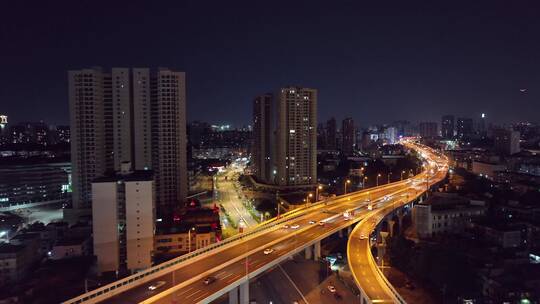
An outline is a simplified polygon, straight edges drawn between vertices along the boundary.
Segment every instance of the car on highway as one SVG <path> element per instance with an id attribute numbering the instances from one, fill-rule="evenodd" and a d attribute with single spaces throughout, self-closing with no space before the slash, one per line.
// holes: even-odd
<path id="1" fill-rule="evenodd" d="M 360 237 L 361 240 L 367 239 L 367 237 L 363 234 L 361 234 Z"/>
<path id="2" fill-rule="evenodd" d="M 315 224 L 315 221 L 311 220 L 310 219 L 309 224 Z"/>
<path id="3" fill-rule="evenodd" d="M 324 226 L 325 224 L 325 222 L 323 221 L 319 221 L 318 225 L 320 226 Z"/>
<path id="4" fill-rule="evenodd" d="M 265 255 L 268 255 L 272 253 L 273 251 L 274 253 L 274 249 L 270 248 L 265 249 L 263 252 Z"/>
<path id="5" fill-rule="evenodd" d="M 300 225 L 298 224 L 293 224 L 295 225 L 291 225 L 292 230 L 293 229 L 296 229 L 300 227 Z"/>
<path id="6" fill-rule="evenodd" d="M 285 229 L 287 229 L 291 227 L 287 224 L 286 224 L 282 227 Z"/>
<path id="7" fill-rule="evenodd" d="M 331 293 L 335 293 L 336 292 L 336 288 L 332 285 L 328 285 L 327 288 Z"/>
<path id="8" fill-rule="evenodd" d="M 206 285 L 209 285 L 217 280 L 216 279 L 216 278 L 211 276 L 209 277 L 208 277 L 202 282 Z"/>
<path id="9" fill-rule="evenodd" d="M 158 281 L 154 283 L 148 287 L 148 290 L 153 291 L 161 287 L 167 283 L 164 281 Z"/>

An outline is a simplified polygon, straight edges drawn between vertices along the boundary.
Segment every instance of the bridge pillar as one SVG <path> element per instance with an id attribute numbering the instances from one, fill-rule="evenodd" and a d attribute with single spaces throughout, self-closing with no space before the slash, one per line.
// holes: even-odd
<path id="1" fill-rule="evenodd" d="M 249 281 L 246 281 L 239 286 L 240 292 L 240 304 L 249 304 L 250 300 L 249 295 Z"/>
<path id="2" fill-rule="evenodd" d="M 338 234 L 339 238 L 343 238 L 344 234 L 343 236 L 343 229 L 339 230 Z"/>
<path id="3" fill-rule="evenodd" d="M 229 300 L 229 304 L 238 304 L 238 287 L 233 288 L 235 289 L 230 290 L 228 296 Z"/>
<path id="4" fill-rule="evenodd" d="M 403 224 L 403 219 L 405 215 L 402 211 L 401 213 L 398 214 L 398 218 L 399 228 L 400 233 L 404 233 Z"/>
<path id="5" fill-rule="evenodd" d="M 394 226 L 396 222 L 393 220 L 387 220 L 389 232 L 390 237 L 393 237 Z"/>
<path id="6" fill-rule="evenodd" d="M 314 251 L 313 252 L 313 259 L 316 261 L 320 259 L 321 257 L 321 245 L 320 241 L 319 241 L 315 243 L 313 247 Z"/>
<path id="7" fill-rule="evenodd" d="M 348 226 L 347 229 L 347 234 L 349 237 L 352 231 L 352 226 Z"/>
<path id="8" fill-rule="evenodd" d="M 309 246 L 305 248 L 305 259 L 308 260 L 312 258 L 312 246 Z"/>

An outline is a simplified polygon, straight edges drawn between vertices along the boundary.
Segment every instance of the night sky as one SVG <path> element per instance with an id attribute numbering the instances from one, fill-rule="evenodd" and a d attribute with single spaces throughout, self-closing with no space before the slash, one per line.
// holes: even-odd
<path id="1" fill-rule="evenodd" d="M 319 119 L 351 117 L 362 126 L 402 119 L 415 121 L 440 120 L 440 116 L 447 113 L 474 117 L 485 111 L 492 122 L 508 122 L 519 120 L 540 121 L 540 1 L 447 1 L 446 7 L 429 0 L 415 7 L 410 1 L 305 1 L 292 3 L 273 1 L 148 1 L 147 5 L 110 0 L 106 1 L 3 1 L 0 10 L 0 113 L 9 115 L 12 121 L 44 121 L 56 124 L 68 123 L 67 70 L 99 65 L 105 67 L 167 67 L 187 72 L 188 120 L 204 120 L 214 123 L 249 124 L 251 119 L 251 102 L 254 96 L 288 84 L 319 88 Z"/>

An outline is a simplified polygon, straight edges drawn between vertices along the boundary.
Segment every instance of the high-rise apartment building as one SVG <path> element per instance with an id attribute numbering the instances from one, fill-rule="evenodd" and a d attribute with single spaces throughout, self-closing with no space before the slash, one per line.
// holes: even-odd
<path id="1" fill-rule="evenodd" d="M 345 118 L 342 122 L 342 145 L 341 149 L 343 154 L 346 155 L 352 155 L 354 150 L 355 138 L 355 133 L 354 122 L 352 118 Z"/>
<path id="2" fill-rule="evenodd" d="M 472 135 L 473 135 L 474 131 L 473 126 L 473 120 L 470 118 L 458 118 L 456 122 L 456 129 L 457 137 L 460 138 L 468 137 Z"/>
<path id="3" fill-rule="evenodd" d="M 454 136 L 454 116 L 452 115 L 444 115 L 446 116 L 442 116 L 441 125 L 441 136 L 445 139 L 452 139 Z"/>
<path id="4" fill-rule="evenodd" d="M 274 96 L 276 104 L 276 164 L 277 176 L 276 183 L 279 185 L 289 186 L 294 185 L 308 185 L 315 184 L 317 180 L 316 166 L 317 162 L 316 136 L 317 118 L 317 90 L 292 86 L 280 89 Z"/>
<path id="5" fill-rule="evenodd" d="M 335 118 L 332 117 L 327 121 L 326 126 L 326 148 L 329 150 L 336 150 L 337 148 L 337 127 Z"/>
<path id="6" fill-rule="evenodd" d="M 135 170 L 152 170 L 154 173 L 157 209 L 160 214 L 168 214 L 185 199 L 187 194 L 186 135 L 186 116 L 185 73 L 162 68 L 155 71 L 147 68 L 114 68 L 109 71 L 98 68 L 69 71 L 70 126 L 73 170 L 73 204 L 76 209 L 89 208 L 92 200 L 91 182 L 107 172 L 119 171 L 122 163 L 130 162 Z"/>
<path id="7" fill-rule="evenodd" d="M 310 186 L 316 183 L 317 123 L 316 119 L 317 93 L 315 89 L 296 87 L 285 87 L 273 94 L 267 94 L 256 97 L 253 103 L 253 135 L 252 156 L 254 173 L 259 180 L 265 183 L 274 184 L 282 186 Z"/>
<path id="8" fill-rule="evenodd" d="M 273 159 L 272 155 L 274 128 L 272 110 L 272 94 L 266 94 L 256 97 L 253 103 L 253 133 L 252 160 L 254 169 L 254 173 L 258 180 L 265 183 L 273 183 L 273 165 L 272 167 Z"/>
<path id="9" fill-rule="evenodd" d="M 437 137 L 438 133 L 438 127 L 436 122 L 421 122 L 419 125 L 419 133 L 421 137 L 426 138 L 433 138 Z"/>
<path id="10" fill-rule="evenodd" d="M 504 129 L 495 129 L 493 134 L 494 138 L 494 150 L 499 153 L 506 155 L 512 155 L 520 152 L 520 132 L 512 130 Z"/>
<path id="11" fill-rule="evenodd" d="M 398 140 L 397 129 L 396 127 L 389 127 L 385 129 L 385 138 L 387 143 L 390 144 L 395 144 L 397 141 Z"/>
<path id="12" fill-rule="evenodd" d="M 93 231 L 94 253 L 97 258 L 97 265 L 100 273 L 106 272 L 123 271 L 127 270 L 133 272 L 147 268 L 152 265 L 152 257 L 155 226 L 155 200 L 154 179 L 151 171 L 131 171 L 129 162 L 121 164 L 122 168 L 117 175 L 101 177 L 92 182 L 93 210 Z"/>

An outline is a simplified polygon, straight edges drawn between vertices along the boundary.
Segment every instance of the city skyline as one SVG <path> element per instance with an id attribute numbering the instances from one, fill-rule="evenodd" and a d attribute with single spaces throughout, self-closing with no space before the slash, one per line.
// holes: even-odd
<path id="1" fill-rule="evenodd" d="M 293 85 L 319 88 L 319 121 L 326 120 L 328 111 L 338 118 L 351 117 L 362 125 L 399 119 L 440 121 L 440 115 L 450 114 L 460 117 L 479 117 L 480 113 L 486 113 L 492 122 L 536 121 L 538 90 L 538 62 L 534 59 L 540 48 L 540 44 L 529 37 L 540 27 L 537 17 L 538 7 L 523 8 L 517 5 L 490 1 L 488 5 L 476 2 L 463 7 L 456 4 L 446 6 L 434 5 L 423 8 L 350 3 L 341 7 L 326 9 L 321 3 L 291 4 L 284 11 L 278 3 L 262 8 L 252 2 L 232 8 L 220 3 L 208 8 L 193 3 L 173 5 L 166 10 L 159 10 L 154 6 L 132 6 L 126 11 L 121 3 L 112 3 L 106 11 L 89 6 L 76 7 L 71 4 L 46 5 L 27 12 L 20 4 L 10 3 L 4 20 L 13 26 L 6 27 L 0 41 L 4 45 L 0 78 L 6 85 L 0 92 L 4 112 L 14 122 L 43 120 L 55 124 L 67 124 L 68 108 L 65 71 L 96 65 L 108 67 L 166 66 L 186 72 L 189 120 L 224 121 L 236 125 L 248 124 L 250 118 L 252 97 L 270 87 Z M 238 110 L 230 113 L 225 120 L 217 105 L 228 103 Z M 287 42 L 266 48 L 257 45 L 277 39 Z M 319 23 L 308 17 L 324 13 L 327 22 Z M 307 17 L 291 18 L 296 11 L 304 11 Z M 144 44 L 164 46 L 157 48 L 144 48 Z M 89 32 L 86 37 L 76 37 L 78 32 Z M 204 18 L 194 17 L 203 12 Z M 514 106 L 509 109 L 504 107 L 510 103 Z M 147 22 L 136 22 L 144 17 Z M 140 33 L 142 40 L 133 33 Z"/>

